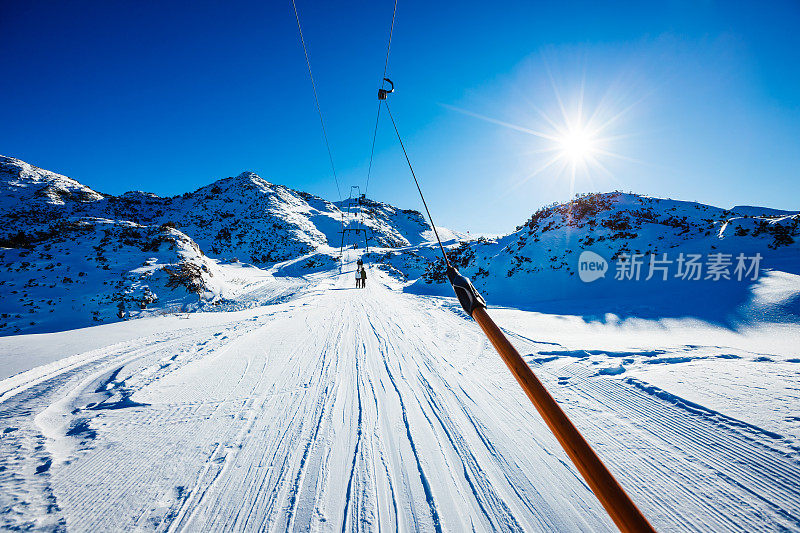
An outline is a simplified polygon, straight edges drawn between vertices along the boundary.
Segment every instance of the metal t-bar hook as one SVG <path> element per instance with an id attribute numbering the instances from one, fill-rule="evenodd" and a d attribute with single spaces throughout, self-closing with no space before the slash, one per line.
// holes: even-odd
<path id="1" fill-rule="evenodd" d="M 388 82 L 391 86 L 389 90 L 384 89 L 383 87 L 379 88 L 378 95 L 379 100 L 386 100 L 388 94 L 392 93 L 394 89 L 394 87 L 393 83 L 390 79 L 386 78 L 382 78 L 384 82 Z"/>

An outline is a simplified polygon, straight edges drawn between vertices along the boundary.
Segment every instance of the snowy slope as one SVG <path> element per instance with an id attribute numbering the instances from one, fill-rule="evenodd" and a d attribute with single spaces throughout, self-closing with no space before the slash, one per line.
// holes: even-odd
<path id="1" fill-rule="evenodd" d="M 611 521 L 478 329 L 448 300 L 403 294 L 398 283 L 373 268 L 365 291 L 351 289 L 351 269 L 318 273 L 287 302 L 236 313 L 195 314 L 183 319 L 164 317 L 92 328 L 83 334 L 92 347 L 0 381 L 0 411 L 4 425 L 0 442 L 0 527 L 7 529 L 48 529 L 120 531 L 366 531 L 381 530 L 460 531 L 614 531 Z M 666 323 L 588 324 L 576 318 L 508 310 L 492 311 L 536 371 L 659 531 L 800 531 L 800 460 L 796 418 L 789 407 L 798 401 L 796 387 L 780 376 L 795 372 L 797 325 L 737 332 L 686 321 Z M 61 342 L 62 334 L 0 338 L 0 361 Z M 734 408 L 768 383 L 770 402 Z M 146 323 L 140 335 L 124 337 L 108 328 L 136 328 Z M 693 368 L 676 382 L 663 374 L 670 369 Z M 692 391 L 691 382 L 706 384 L 702 395 Z M 618 363 L 628 367 L 621 375 L 608 370 Z M 108 344 L 98 347 L 95 340 L 106 335 Z M 740 369 L 738 381 L 725 377 Z"/>
<path id="2" fill-rule="evenodd" d="M 435 241 L 435 236 L 431 227 L 419 211 L 408 209 L 400 209 L 390 205 L 369 199 L 363 199 L 360 203 L 344 200 L 335 204 L 343 211 L 351 216 L 345 216 L 346 227 L 368 227 L 374 237 L 374 246 L 389 248 L 406 247 L 410 245 L 418 245 Z M 441 227 L 437 227 L 441 239 L 446 242 L 453 241 L 463 237 L 460 233 Z M 363 215 L 359 216 L 352 216 L 354 207 L 360 208 Z M 355 241 L 354 236 L 350 239 Z"/>
<path id="3" fill-rule="evenodd" d="M 0 227 L 0 245 L 13 247 L 30 241 L 47 237 L 51 229 L 72 218 L 102 211 L 105 197 L 93 190 L 67 177 L 38 168 L 16 159 L 0 156 L 0 219 L 3 223 Z"/>
<path id="4" fill-rule="evenodd" d="M 343 220 L 350 227 L 367 227 L 371 246 L 393 247 L 424 243 L 433 232 L 418 212 L 366 199 L 358 219 L 353 218 L 354 209 L 268 182 L 250 171 L 170 199 L 135 190 L 119 196 L 101 194 L 69 178 L 33 166 L 13 158 L 0 156 L 0 285 L 3 289 L 0 335 L 31 331 L 51 331 L 161 312 L 190 311 L 218 304 L 241 308 L 236 296 L 256 272 L 240 277 L 240 260 L 266 267 L 286 261 L 292 263 L 275 274 L 301 276 L 330 261 L 334 250 L 340 247 Z M 320 251 L 318 259 L 295 260 Z M 444 229 L 445 236 L 454 240 L 456 235 Z M 178 278 L 197 278 L 197 283 Z M 356 240 L 348 234 L 347 245 Z"/>
<path id="5" fill-rule="evenodd" d="M 268 182 L 250 171 L 170 199 L 135 191 L 117 197 L 98 193 L 73 180 L 10 158 L 0 158 L 0 247 L 0 286 L 4 286 L 9 304 L 0 317 L 0 334 L 28 331 L 46 331 L 117 319 L 119 301 L 128 317 L 169 309 L 197 310 L 210 303 L 250 305 L 236 300 L 241 291 L 237 270 L 228 284 L 225 270 L 241 261 L 265 267 L 276 276 L 297 278 L 330 266 L 342 241 L 341 228 L 368 228 L 373 251 L 367 258 L 409 284 L 406 290 L 413 293 L 451 295 L 431 229 L 420 213 L 371 200 L 332 202 Z M 784 320 L 800 313 L 800 214 L 744 205 L 728 210 L 695 203 L 616 193 L 585 196 L 538 210 L 527 222 L 510 235 L 464 241 L 462 235 L 439 227 L 453 261 L 493 303 L 553 311 L 579 312 L 591 320 L 610 312 L 623 316 L 691 316 L 724 324 L 753 320 Z M 171 225 L 190 241 L 198 263 L 218 273 L 213 290 L 191 291 L 200 297 L 187 296 L 186 290 L 140 281 L 131 289 L 131 270 L 152 259 L 144 244 L 128 239 L 117 240 L 108 258 L 108 269 L 95 273 L 96 281 L 78 290 L 62 280 L 73 277 L 62 267 L 77 257 L 62 238 L 54 254 L 51 241 L 67 231 L 90 265 L 93 235 L 69 229 L 96 219 L 116 227 L 109 235 L 123 233 L 130 224 L 150 233 Z M 591 284 L 582 283 L 577 276 L 579 255 L 589 249 L 612 263 L 625 255 L 641 254 L 645 270 L 650 259 L 668 254 L 673 263 L 679 254 L 762 254 L 759 280 L 712 283 L 676 279 L 630 282 L 614 280 L 613 272 Z M 363 234 L 346 233 L 345 244 L 363 246 Z M 177 264 L 180 259 L 172 257 L 153 262 L 160 265 Z M 60 303 L 80 301 L 78 314 Z M 150 298 L 143 313 L 135 303 Z M 58 260 L 62 252 L 73 257 L 67 262 Z M 40 288 L 33 292 L 25 283 L 36 283 Z M 36 280 L 24 275 L 35 271 Z"/>
<path id="6" fill-rule="evenodd" d="M 49 238 L 28 248 L 13 248 L 0 251 L 3 262 L 0 268 L 0 285 L 3 291 L 3 309 L 0 315 L 0 333 L 15 333 L 24 329 L 55 330 L 85 326 L 91 323 L 147 315 L 156 307 L 160 312 L 167 310 L 194 310 L 201 304 L 217 302 L 224 297 L 225 287 L 217 265 L 202 254 L 196 244 L 186 235 L 171 227 L 140 226 L 134 223 L 99 219 L 82 218 L 63 225 Z"/>
<path id="7" fill-rule="evenodd" d="M 0 530 L 91 531 L 614 531 L 609 518 L 480 331 L 457 307 L 422 215 L 366 199 L 356 220 L 351 204 L 329 202 L 244 173 L 172 199 L 136 191 L 117 197 L 98 193 L 68 178 L 7 158 L 0 159 L 0 218 L 4 220 L 0 264 Z M 511 235 L 459 242 L 464 236 L 444 231 L 453 262 L 487 295 L 491 314 L 659 531 L 800 531 L 800 424 L 797 380 L 800 313 L 799 214 L 746 206 L 729 209 L 611 192 L 541 209 Z M 579 280 L 577 258 L 589 249 L 613 263 L 625 254 L 762 254 L 758 280 L 614 281 L 613 272 L 588 284 Z M 343 214 L 346 224 L 369 226 L 381 248 L 348 250 L 342 263 L 335 260 Z M 361 255 L 368 267 L 367 289 L 352 289 L 354 262 Z"/>
<path id="8" fill-rule="evenodd" d="M 519 305 L 553 310 L 559 306 L 543 303 L 562 299 L 573 312 L 582 312 L 580 300 L 591 300 L 586 313 L 605 312 L 653 316 L 682 316 L 694 312 L 698 317 L 719 320 L 738 309 L 742 313 L 758 314 L 760 318 L 777 319 L 787 314 L 800 315 L 800 214 L 750 207 L 728 210 L 697 203 L 654 198 L 617 192 L 578 197 L 569 203 L 553 205 L 539 210 L 515 232 L 497 239 L 476 239 L 450 248 L 450 260 L 496 304 Z M 703 270 L 700 281 L 675 278 L 678 256 L 682 254 L 700 254 L 705 262 L 711 254 L 729 254 L 733 263 L 728 270 L 729 279 L 707 281 Z M 442 261 L 437 259 L 436 264 L 428 267 L 408 290 L 413 292 L 449 294 Z M 606 276 L 591 283 L 583 283 L 578 276 L 580 254 L 587 249 L 609 261 L 609 271 Z M 740 253 L 749 258 L 761 253 L 759 280 L 737 280 L 734 274 L 735 259 Z M 616 280 L 614 266 L 621 256 L 640 256 L 642 266 L 640 280 Z M 652 280 L 647 280 L 650 259 L 664 259 L 664 253 L 671 269 L 665 282 L 660 271 Z M 781 301 L 771 308 L 764 307 L 770 292 Z M 599 299 L 615 300 L 604 306 L 594 303 Z"/>

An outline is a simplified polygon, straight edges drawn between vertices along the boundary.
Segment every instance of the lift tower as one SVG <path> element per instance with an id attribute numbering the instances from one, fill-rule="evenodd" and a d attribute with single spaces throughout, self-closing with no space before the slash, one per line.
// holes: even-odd
<path id="1" fill-rule="evenodd" d="M 369 237 L 367 228 L 363 222 L 363 207 L 365 199 L 365 195 L 361 194 L 359 186 L 355 185 L 350 188 L 350 195 L 342 211 L 342 236 L 340 248 L 340 256 L 343 256 L 343 252 L 345 245 L 345 238 L 348 233 L 354 233 L 357 241 L 359 234 L 363 234 L 365 250 L 368 252 L 368 243 Z"/>

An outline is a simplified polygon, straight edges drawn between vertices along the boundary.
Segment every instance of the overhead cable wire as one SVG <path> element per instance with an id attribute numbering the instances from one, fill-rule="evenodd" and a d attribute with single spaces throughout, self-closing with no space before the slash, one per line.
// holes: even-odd
<path id="1" fill-rule="evenodd" d="M 326 130 L 322 112 L 319 100 L 315 81 L 312 70 L 308 51 L 304 37 L 296 5 L 295 0 L 292 0 L 292 4 L 302 45 L 309 74 L 311 81 L 315 102 L 319 117 L 324 139 L 326 145 L 333 174 L 340 202 L 342 201 L 342 197 L 331 149 Z"/>
<path id="2" fill-rule="evenodd" d="M 622 533 L 655 533 L 655 530 L 611 472 L 605 465 L 523 358 L 486 311 L 486 302 L 476 290 L 469 279 L 462 276 L 450 263 L 446 254 L 387 101 L 383 100 L 390 118 L 447 266 L 446 274 L 464 311 L 476 321 L 501 357 L 579 472 Z"/>
<path id="3" fill-rule="evenodd" d="M 382 82 L 379 94 L 378 119 L 380 115 L 380 102 L 385 103 L 390 119 L 433 230 L 446 265 L 446 274 L 464 311 L 476 321 L 501 357 L 579 472 L 622 533 L 655 533 L 655 530 L 633 501 L 538 378 L 528 364 L 487 312 L 485 300 L 477 291 L 469 279 L 464 277 L 450 263 L 417 178 L 386 97 L 393 89 L 394 85 L 385 77 L 394 22 L 393 16 L 383 80 L 392 84 L 392 90 L 386 91 Z M 373 154 L 378 122 L 376 118 L 376 127 L 373 139 Z M 370 171 L 372 163 L 372 154 L 370 156 Z"/>
<path id="4" fill-rule="evenodd" d="M 443 246 L 425 199 L 406 150 L 394 119 L 392 115 L 388 101 L 382 100 L 385 104 L 393 126 L 405 157 L 415 183 L 432 227 L 447 267 L 450 268 L 450 263 Z"/>
<path id="5" fill-rule="evenodd" d="M 381 107 L 381 102 L 379 99 L 374 130 L 367 178 L 365 188 L 365 197 L 368 192 L 372 166 L 373 162 L 376 139 Z M 388 63 L 395 21 L 397 10 L 397 0 L 395 0 L 388 41 L 384 69 L 381 82 L 381 88 L 384 84 L 388 68 Z"/>

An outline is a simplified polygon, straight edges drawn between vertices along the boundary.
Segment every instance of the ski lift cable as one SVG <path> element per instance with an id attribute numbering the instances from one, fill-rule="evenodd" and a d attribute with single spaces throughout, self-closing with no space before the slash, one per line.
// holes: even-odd
<path id="1" fill-rule="evenodd" d="M 503 332 L 495 323 L 486 311 L 486 302 L 474 287 L 469 279 L 463 276 L 450 263 L 444 248 L 388 103 L 387 96 L 393 92 L 394 84 L 385 77 L 397 4 L 395 0 L 395 4 L 383 80 L 378 93 L 379 104 L 378 113 L 379 120 L 381 100 L 385 104 L 394 129 L 429 219 L 446 265 L 446 274 L 462 307 L 479 325 L 560 444 L 618 528 L 625 533 L 656 533 L 652 526 L 542 383 Z M 340 199 L 341 195 L 312 72 L 309 58 L 295 2 L 292 1 L 320 119 Z M 386 81 L 392 87 L 388 90 L 384 89 Z"/>
<path id="2" fill-rule="evenodd" d="M 436 237 L 447 267 L 446 274 L 464 311 L 476 321 L 560 444 L 618 528 L 624 533 L 655 533 L 655 529 L 649 522 L 570 419 L 506 336 L 488 314 L 486 302 L 477 291 L 469 279 L 463 276 L 450 264 L 437 231 L 386 98 L 388 92 L 379 92 L 379 99 L 384 102 Z"/>
<path id="3" fill-rule="evenodd" d="M 338 197 L 341 203 L 342 197 L 331 149 L 326 130 L 322 112 L 319 100 L 315 81 L 312 70 L 308 52 L 302 29 L 298 12 L 296 5 L 295 0 L 292 0 L 292 4 L 302 45 L 309 74 L 312 86 L 315 102 L 319 117 L 324 139 L 326 145 L 332 171 L 336 185 Z"/>
<path id="4" fill-rule="evenodd" d="M 373 165 L 374 151 L 379 121 L 380 116 L 381 102 L 378 102 L 378 107 L 373 135 L 372 145 L 371 150 L 369 164 L 368 169 L 368 173 L 365 188 L 365 196 L 368 191 L 368 189 L 371 173 L 372 163 Z"/>
<path id="5" fill-rule="evenodd" d="M 368 171 L 365 188 L 365 195 L 367 194 L 370 180 L 372 164 L 373 164 L 374 152 L 379 121 L 381 108 L 381 103 L 379 99 L 377 109 L 376 118 L 371 149 Z M 389 57 L 393 33 L 397 10 L 397 0 L 395 0 L 387 47 L 384 69 L 381 84 L 381 88 L 383 88 L 385 83 L 388 66 Z"/>
<path id="6" fill-rule="evenodd" d="M 440 249 L 446 264 L 448 270 L 452 268 L 443 246 L 429 209 L 410 161 L 410 160 L 399 132 L 389 106 L 388 101 L 384 99 L 382 100 L 386 107 L 406 160 L 421 198 L 438 243 Z"/>

